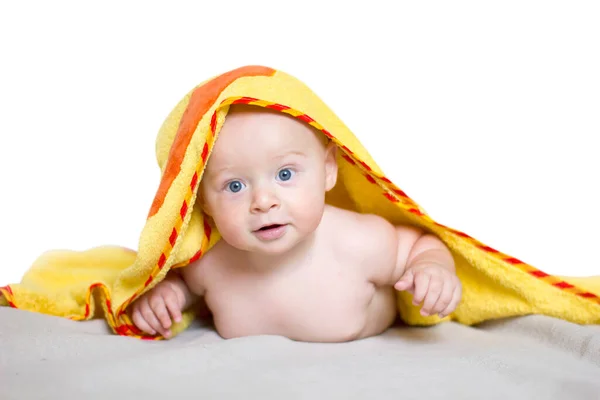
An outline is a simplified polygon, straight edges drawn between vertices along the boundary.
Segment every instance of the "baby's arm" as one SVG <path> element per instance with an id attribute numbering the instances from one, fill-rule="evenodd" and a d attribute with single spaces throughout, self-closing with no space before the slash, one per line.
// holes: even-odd
<path id="1" fill-rule="evenodd" d="M 405 227 L 397 227 L 398 237 L 398 265 L 405 265 L 405 271 L 394 286 L 399 291 L 405 290 L 413 294 L 413 305 L 423 304 L 421 314 L 425 316 L 437 314 L 442 318 L 452 313 L 460 301 L 462 292 L 461 284 L 455 272 L 455 264 L 451 253 L 441 240 L 431 234 L 422 233 L 408 250 L 404 248 L 410 246 L 412 236 L 404 232 Z"/>
<path id="2" fill-rule="evenodd" d="M 133 305 L 132 320 L 137 327 L 148 334 L 155 335 L 158 331 L 164 338 L 168 338 L 172 335 L 170 329 L 172 321 L 181 322 L 182 312 L 193 304 L 198 296 L 204 293 L 202 277 L 199 273 L 199 260 L 181 269 L 169 271 L 165 279 L 135 301 Z"/>
<path id="3" fill-rule="evenodd" d="M 382 250 L 381 255 L 382 259 L 373 267 L 372 275 L 373 283 L 381 285 L 392 285 L 399 291 L 405 290 L 413 294 L 413 303 L 417 305 L 423 303 L 421 314 L 426 315 L 438 314 L 442 318 L 453 312 L 460 300 L 461 294 L 461 284 L 455 272 L 455 265 L 452 255 L 443 242 L 434 235 L 428 234 L 417 228 L 409 226 L 393 226 L 383 219 L 376 217 L 371 222 L 371 237 L 374 247 L 378 241 Z"/>

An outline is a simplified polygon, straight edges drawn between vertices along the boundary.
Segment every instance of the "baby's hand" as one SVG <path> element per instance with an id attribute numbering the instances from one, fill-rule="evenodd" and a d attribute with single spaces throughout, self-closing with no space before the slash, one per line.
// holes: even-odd
<path id="1" fill-rule="evenodd" d="M 135 301 L 133 305 L 132 319 L 136 326 L 143 331 L 154 336 L 157 332 L 167 339 L 171 336 L 170 328 L 172 323 L 172 318 L 176 322 L 180 322 L 182 317 L 181 311 L 185 303 L 185 296 L 174 283 L 168 280 L 164 280 L 158 284 Z"/>
<path id="2" fill-rule="evenodd" d="M 421 310 L 421 315 L 426 316 L 438 314 L 441 319 L 452 313 L 460 301 L 462 292 L 461 283 L 457 276 L 449 270 L 437 264 L 429 263 L 409 267 L 394 287 L 399 291 L 406 290 L 413 295 L 413 304 L 417 305 L 423 302 L 423 306 Z"/>

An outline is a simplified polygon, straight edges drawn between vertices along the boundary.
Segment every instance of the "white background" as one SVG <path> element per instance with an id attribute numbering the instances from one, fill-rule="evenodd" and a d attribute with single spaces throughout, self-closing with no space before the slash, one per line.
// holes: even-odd
<path id="1" fill-rule="evenodd" d="M 0 8 L 0 255 L 0 284 L 15 283 L 43 251 L 54 249 L 82 250 L 109 243 L 134 248 L 159 181 L 159 170 L 154 157 L 154 138 L 165 116 L 187 91 L 208 77 L 246 64 L 261 64 L 286 71 L 309 85 L 352 129 L 388 175 L 436 220 L 467 233 L 489 245 L 553 274 L 580 275 L 600 274 L 598 247 L 600 216 L 599 170 L 600 96 L 600 9 L 594 1 L 412 2 L 370 1 L 352 2 L 261 2 L 256 0 L 240 2 L 111 2 L 2 2 Z"/>

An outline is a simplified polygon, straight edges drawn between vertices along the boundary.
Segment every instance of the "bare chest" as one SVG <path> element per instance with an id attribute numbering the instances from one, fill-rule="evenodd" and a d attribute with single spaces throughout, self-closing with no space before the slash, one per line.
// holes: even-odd
<path id="1" fill-rule="evenodd" d="M 224 337 L 232 337 L 265 334 L 305 337 L 324 332 L 338 332 L 356 329 L 366 317 L 367 309 L 376 289 L 365 278 L 358 267 L 348 262 L 342 263 L 324 259 L 286 273 L 258 274 L 247 273 L 243 270 L 233 270 L 214 279 L 206 295 L 206 301 L 212 312 L 218 330 Z"/>

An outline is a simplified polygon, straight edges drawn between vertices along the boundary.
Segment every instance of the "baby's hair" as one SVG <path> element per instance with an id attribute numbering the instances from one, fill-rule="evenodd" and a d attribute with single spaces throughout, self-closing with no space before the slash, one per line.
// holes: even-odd
<path id="1" fill-rule="evenodd" d="M 325 147 L 330 144 L 331 140 L 331 139 L 322 132 L 320 131 L 318 131 L 318 132 L 320 139 L 320 140 Z"/>
<path id="2" fill-rule="evenodd" d="M 323 148 L 327 148 L 332 141 L 331 139 L 324 134 L 319 130 L 315 128 L 313 130 L 315 134 L 320 142 L 322 144 Z"/>

